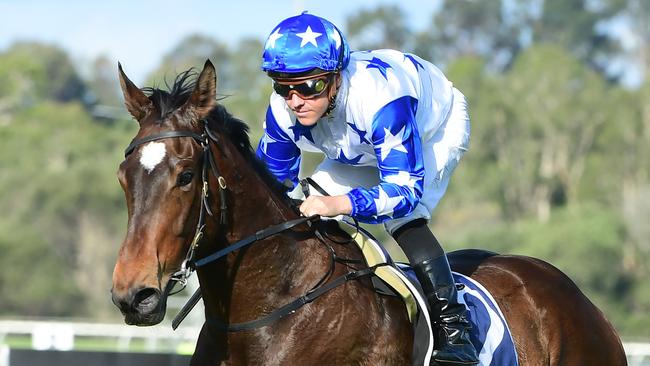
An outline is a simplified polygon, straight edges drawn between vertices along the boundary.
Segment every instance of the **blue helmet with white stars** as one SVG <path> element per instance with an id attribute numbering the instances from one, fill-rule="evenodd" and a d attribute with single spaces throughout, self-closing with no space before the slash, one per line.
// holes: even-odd
<path id="1" fill-rule="evenodd" d="M 262 58 L 262 70 L 266 72 L 271 76 L 288 77 L 295 77 L 305 75 L 315 69 L 323 72 L 334 72 L 342 70 L 348 65 L 350 57 L 349 46 L 342 33 L 334 24 L 323 18 L 303 12 L 299 15 L 285 19 L 277 26 L 273 30 L 266 41 Z"/>

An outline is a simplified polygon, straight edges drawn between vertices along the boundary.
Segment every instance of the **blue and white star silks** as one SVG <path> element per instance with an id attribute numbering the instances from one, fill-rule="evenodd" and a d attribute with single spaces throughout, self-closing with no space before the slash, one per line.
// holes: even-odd
<path id="1" fill-rule="evenodd" d="M 349 123 L 347 123 L 351 129 L 359 135 L 359 142 L 362 143 L 371 144 L 371 142 L 367 140 L 365 136 L 367 132 L 359 129 L 355 124 L 347 122 Z"/>
<path id="2" fill-rule="evenodd" d="M 405 54 L 404 57 L 408 59 L 412 62 L 416 69 L 420 68 L 424 69 L 424 66 L 418 61 L 414 55 L 409 54 Z"/>
<path id="3" fill-rule="evenodd" d="M 412 176 L 406 171 L 400 171 L 399 173 L 391 175 L 386 175 L 383 179 L 387 182 L 396 184 L 401 186 L 405 186 L 409 187 L 414 188 L 418 181 L 418 178 Z"/>
<path id="4" fill-rule="evenodd" d="M 300 46 L 301 48 L 308 44 L 310 44 L 314 46 L 314 47 L 318 47 L 318 44 L 316 40 L 318 37 L 322 36 L 322 33 L 313 32 L 310 26 L 307 26 L 307 28 L 304 32 L 295 34 L 302 39 L 301 40 Z"/>
<path id="5" fill-rule="evenodd" d="M 377 69 L 386 80 L 387 78 L 387 69 L 391 68 L 390 64 L 387 63 L 376 57 L 374 57 L 370 60 L 366 62 L 369 64 L 365 67 L 368 69 Z"/>
<path id="6" fill-rule="evenodd" d="M 313 143 L 314 143 L 314 139 L 312 135 L 312 127 L 308 126 L 304 126 L 299 123 L 296 121 L 293 126 L 289 127 L 290 130 L 292 130 L 294 136 L 293 141 L 297 141 L 302 137 L 303 137 Z"/>
<path id="7" fill-rule="evenodd" d="M 266 163 L 269 170 L 279 181 L 283 183 L 288 180 L 291 181 L 294 186 L 298 184 L 298 176 L 301 158 L 300 155 L 300 150 L 295 144 L 291 137 L 278 126 L 270 106 L 267 110 L 265 126 L 265 134 L 260 141 L 256 153 L 258 158 Z"/>
<path id="8" fill-rule="evenodd" d="M 301 126 L 283 98 L 276 94 L 272 94 L 266 120 L 265 132 L 257 151 L 258 156 L 267 163 L 272 173 L 281 181 L 290 180 L 296 184 L 301 151 L 322 152 L 330 159 L 348 165 L 377 167 L 380 181 L 378 185 L 369 188 L 355 187 L 347 193 L 352 203 L 352 216 L 365 223 L 380 223 L 390 219 L 403 217 L 411 213 L 418 204 L 424 189 L 425 168 L 435 175 L 436 167 L 424 167 L 423 155 L 423 141 L 429 140 L 447 116 L 452 102 L 452 85 L 434 65 L 414 56 L 391 50 L 378 50 L 367 52 L 352 52 L 348 67 L 341 72 L 341 81 L 335 109 L 312 127 Z M 322 32 L 312 27 L 311 31 L 301 30 L 305 37 L 304 49 L 312 47 L 311 39 L 319 42 L 321 38 L 314 34 Z"/>
<path id="9" fill-rule="evenodd" d="M 268 38 L 266 43 L 265 48 L 271 48 L 271 49 L 275 48 L 275 42 L 284 35 L 280 33 L 280 28 L 277 28 Z"/>
<path id="10" fill-rule="evenodd" d="M 390 152 L 394 151 L 398 151 L 408 153 L 403 143 L 404 139 L 403 137 L 406 126 L 403 126 L 401 130 L 397 134 L 393 135 L 389 129 L 384 128 L 384 142 L 379 146 L 381 152 L 380 154 L 381 160 L 385 160 Z"/>
<path id="11" fill-rule="evenodd" d="M 384 106 L 375 114 L 372 124 L 372 140 L 377 160 L 381 182 L 379 185 L 370 189 L 356 188 L 350 191 L 348 195 L 352 202 L 353 209 L 351 215 L 369 223 L 378 223 L 392 218 L 405 216 L 415 208 L 422 194 L 423 189 L 424 171 L 420 137 L 415 119 L 415 114 L 417 110 L 417 100 L 412 97 L 404 96 L 390 102 Z M 395 184 L 394 175 L 403 177 L 408 175 L 409 179 L 413 179 L 414 184 Z"/>
<path id="12" fill-rule="evenodd" d="M 383 189 L 379 188 L 378 190 L 379 196 L 374 201 L 375 207 L 377 211 L 389 216 L 392 215 L 397 205 L 401 203 L 403 199 L 401 196 L 389 196 Z"/>
<path id="13" fill-rule="evenodd" d="M 354 165 L 358 165 L 360 160 L 363 156 L 361 154 L 355 157 L 350 159 L 346 157 L 343 151 L 341 150 L 337 159 L 335 160 L 337 160 L 344 163 Z"/>
<path id="14" fill-rule="evenodd" d="M 332 71 L 343 68 L 349 61 L 349 46 L 336 26 L 327 20 L 307 13 L 285 19 L 270 33 L 266 40 L 262 60 L 262 70 L 285 73 L 298 73 L 317 68 L 327 71 Z"/>

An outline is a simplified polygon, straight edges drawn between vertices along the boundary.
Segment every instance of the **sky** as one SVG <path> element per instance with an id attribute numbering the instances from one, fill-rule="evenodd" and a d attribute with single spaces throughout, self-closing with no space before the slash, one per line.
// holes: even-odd
<path id="1" fill-rule="evenodd" d="M 189 34 L 201 33 L 232 45 L 243 37 L 253 37 L 264 40 L 270 31 L 283 19 L 298 14 L 303 10 L 327 18 L 345 31 L 345 18 L 361 9 L 371 9 L 381 4 L 398 4 L 404 11 L 414 30 L 424 29 L 429 23 L 432 14 L 441 2 L 437 0 L 319 0 L 232 0 L 228 1 L 208 0 L 129 0 L 98 1 L 78 0 L 0 0 L 0 52 L 18 40 L 34 40 L 55 44 L 65 49 L 82 70 L 98 56 L 103 55 L 116 62 L 120 61 L 136 83 L 144 81 L 146 75 L 158 65 L 164 55 L 177 45 L 179 41 Z"/>

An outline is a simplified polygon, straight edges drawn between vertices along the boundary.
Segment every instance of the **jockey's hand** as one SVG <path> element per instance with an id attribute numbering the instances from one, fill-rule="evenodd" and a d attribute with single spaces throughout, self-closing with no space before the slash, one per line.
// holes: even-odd
<path id="1" fill-rule="evenodd" d="M 333 217 L 342 214 L 350 214 L 352 210 L 352 206 L 350 200 L 346 195 L 332 196 L 315 196 L 311 195 L 301 205 L 299 209 L 302 214 L 307 217 L 318 215 L 325 217 Z"/>

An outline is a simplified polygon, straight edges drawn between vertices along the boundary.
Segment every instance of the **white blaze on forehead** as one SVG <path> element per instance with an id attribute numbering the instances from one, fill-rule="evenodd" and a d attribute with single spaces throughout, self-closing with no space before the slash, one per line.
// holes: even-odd
<path id="1" fill-rule="evenodd" d="M 150 142 L 141 149 L 140 162 L 142 166 L 146 169 L 148 173 L 151 173 L 160 162 L 162 161 L 166 154 L 166 148 L 164 143 L 160 142 Z"/>

